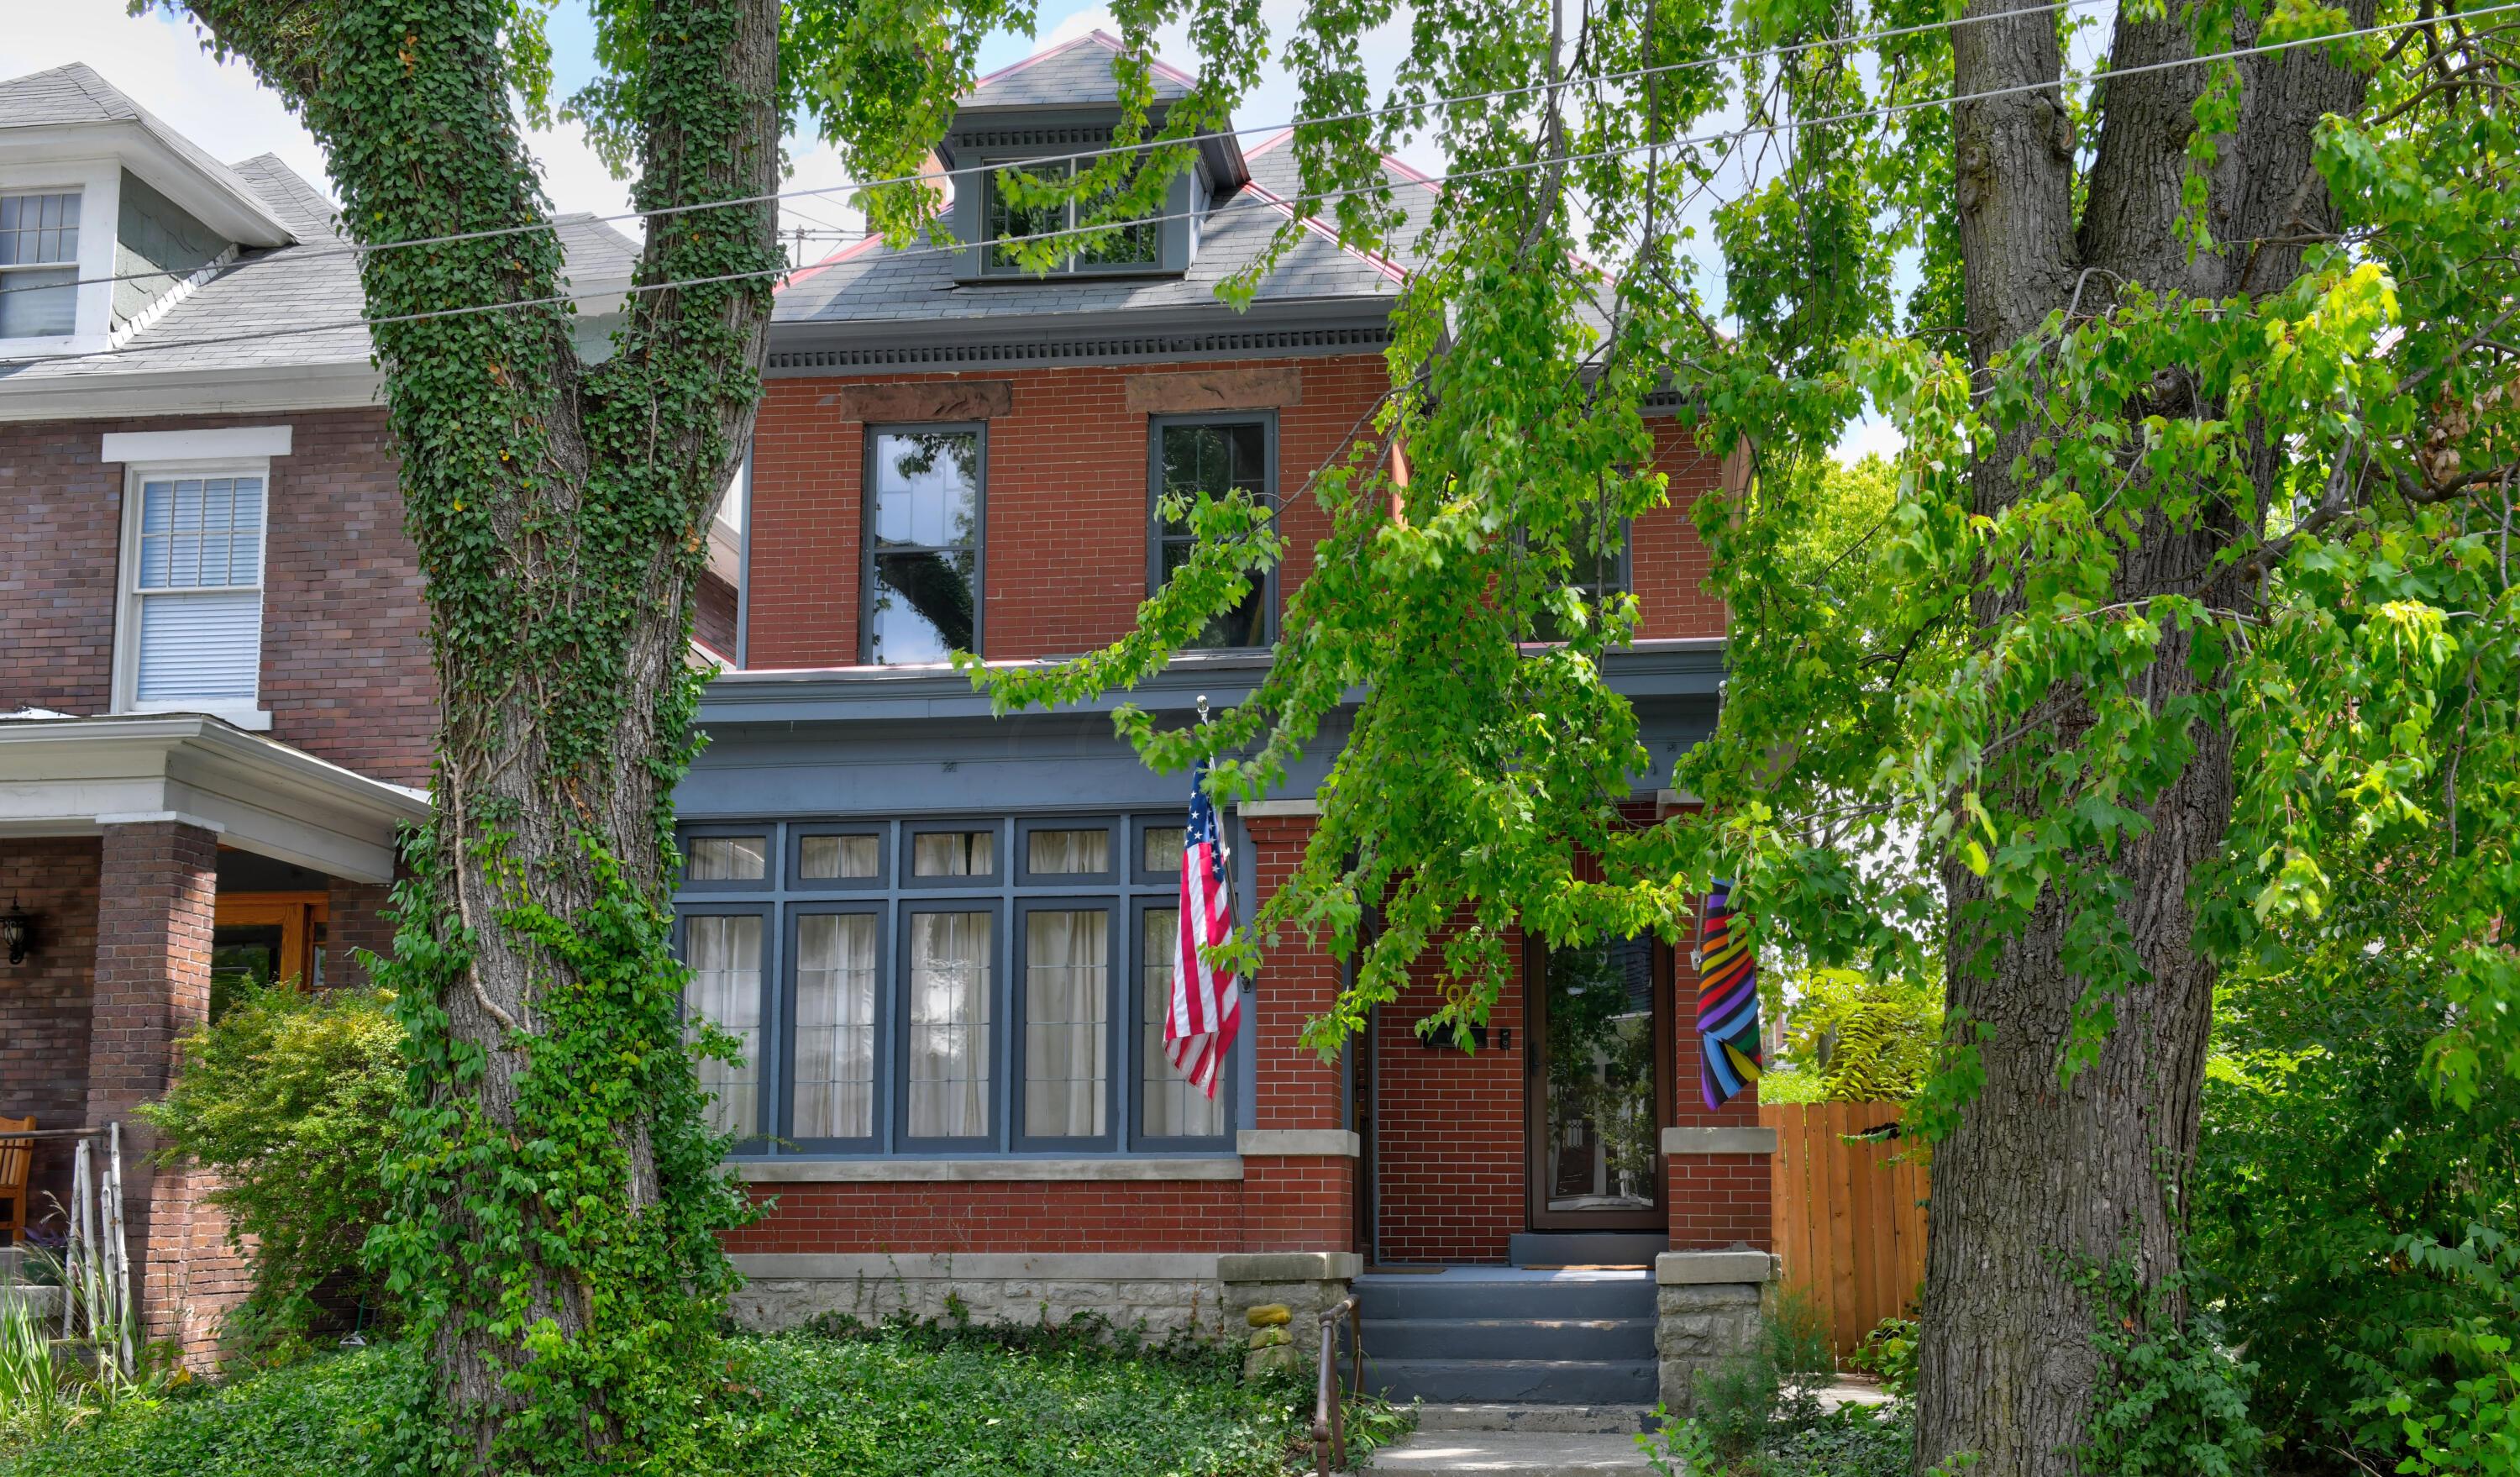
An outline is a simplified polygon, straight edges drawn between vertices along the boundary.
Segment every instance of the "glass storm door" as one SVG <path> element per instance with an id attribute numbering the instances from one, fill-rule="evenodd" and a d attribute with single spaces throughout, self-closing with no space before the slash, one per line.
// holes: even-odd
<path id="1" fill-rule="evenodd" d="M 1535 1231 L 1661 1231 L 1666 1225 L 1659 1141 L 1668 1097 L 1668 970 L 1663 950 L 1649 937 L 1553 951 L 1531 945 L 1526 982 L 1531 1005 L 1529 1167 L 1531 1224 Z"/>

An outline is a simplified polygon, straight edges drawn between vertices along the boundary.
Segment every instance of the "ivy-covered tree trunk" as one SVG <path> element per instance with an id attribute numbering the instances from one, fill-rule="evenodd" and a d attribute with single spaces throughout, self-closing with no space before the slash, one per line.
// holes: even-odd
<path id="1" fill-rule="evenodd" d="M 349 232 L 366 246 L 361 272 L 401 466 L 408 527 L 423 560 L 442 710 L 431 827 L 413 846 L 392 970 L 414 1052 L 413 1097 L 394 1163 L 402 1209 L 373 1242 L 430 1355 L 427 1419 L 456 1462 L 513 1470 L 565 1469 L 602 1454 L 653 1453 L 677 1439 L 671 1392 L 709 1334 L 732 1276 L 714 1236 L 742 1211 L 722 1173 L 679 1023 L 680 969 L 669 953 L 670 795 L 689 754 L 695 683 L 684 660 L 710 518 L 750 432 L 770 296 L 780 136 L 777 0 L 658 0 L 607 13 L 618 114 L 633 122 L 648 233 L 611 355 L 590 364 L 574 343 L 562 252 L 510 93 L 542 71 L 536 13 L 501 0 L 191 0 L 190 11 L 288 96 L 328 153 Z M 402 322 L 395 318 L 485 304 L 535 304 Z"/>
<path id="2" fill-rule="evenodd" d="M 1988 887 L 1964 866 L 1944 869 L 1956 929 L 1949 951 L 1948 1007 L 1986 1074 L 1935 1156 L 1919 1376 L 1918 1471 L 1959 1453 L 1980 1453 L 1979 1477 L 2060 1477 L 2089 1468 L 2076 1458 L 2110 1374 L 2093 1333 L 2104 1325 L 2138 1341 L 2184 1320 L 2178 1282 L 2184 1198 L 2194 1165 L 2217 962 L 2206 952 L 2217 878 L 2233 804 L 2232 742 L 2220 711 L 2223 660 L 2187 633 L 2169 631 L 2139 684 L 2153 711 L 2191 710 L 2188 747 L 2137 763 L 2160 782 L 2150 794 L 2122 796 L 2142 818 L 2122 849 L 2079 856 L 2089 887 L 2045 889 L 2025 921 L 1989 907 Z M 1956 175 L 1968 346 L 1980 374 L 2037 374 L 2038 365 L 1989 366 L 2059 311 L 2079 321 L 2144 291 L 2207 299 L 2280 291 L 2302 269 L 2302 240 L 2332 228 L 2332 213 L 2311 158 L 2320 116 L 2358 111 L 2366 79 L 2305 48 L 2243 61 L 2228 132 L 2201 153 L 2191 119 L 2214 75 L 2195 65 L 2108 80 L 2097 101 L 2102 124 L 2079 220 L 2075 208 L 2076 127 L 2050 88 L 1969 102 L 1955 110 Z M 2183 594 L 2218 611 L 2246 608 L 2253 591 L 2228 555 L 2244 536 L 2225 505 L 2176 523 L 2155 508 L 2129 530 L 2112 594 L 2122 603 Z M 2058 77 L 2063 60 L 2053 14 L 1981 0 L 1969 14 L 2024 13 L 1953 30 L 1957 93 L 1996 92 Z M 1977 514 L 1992 516 L 2028 495 L 2045 470 L 2035 422 L 2003 435 L 1973 470 Z M 2117 18 L 2110 67 L 2121 71 L 2194 54 L 2190 21 L 2176 10 L 2165 19 Z M 2028 741 L 2003 754 L 2000 738 L 1988 761 L 2016 813 L 2035 812 L 2043 766 L 2068 746 Z M 2123 420 L 2222 414 L 2196 402 L 2195 381 L 2165 371 Z M 2086 742 L 2092 715 L 2063 687 L 2027 731 Z M 2202 173 L 2219 250 L 2191 250 L 2182 185 Z M 1975 599 L 1977 625 L 1991 630 L 2022 606 L 2019 587 Z M 2277 460 L 2260 444 L 2251 465 L 2262 499 L 2276 497 Z M 2371 24 L 2374 0 L 2350 0 L 2352 25 Z"/>

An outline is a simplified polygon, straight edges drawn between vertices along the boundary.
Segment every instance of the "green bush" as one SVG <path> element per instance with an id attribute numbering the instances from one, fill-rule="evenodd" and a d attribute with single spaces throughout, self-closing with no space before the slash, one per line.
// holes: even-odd
<path id="1" fill-rule="evenodd" d="M 2227 984 L 2207 1085 L 2189 1286 L 2258 1369 L 2251 1415 L 2281 1444 L 2275 1463 L 2289 1473 L 2346 1474 L 2392 1471 L 2407 1453 L 2405 1421 L 2448 1414 L 2460 1383 L 2490 1377 L 2494 1364 L 2456 1330 L 2520 1338 L 2520 1306 L 2508 1289 L 2520 1270 L 2483 1276 L 2475 1253 L 2520 1234 L 2520 1082 L 2489 1073 L 2468 1109 L 2436 1100 L 2424 1053 L 2449 1010 L 2420 953 L 2362 947 L 2362 932 L 2338 918 L 2340 962 Z"/>
<path id="2" fill-rule="evenodd" d="M 692 1450 L 678 1471 L 766 1477 L 1280 1477 L 1302 1440 L 1311 1410 L 1311 1385 L 1287 1377 L 1244 1384 L 1231 1351 L 1112 1346 L 1099 1329 L 966 1330 L 889 1326 L 833 1337 L 811 1333 L 729 1337 L 718 1362 L 679 1368 Z M 0 1477 L 382 1477 L 393 1459 L 385 1426 L 421 1373 L 420 1356 L 399 1343 L 320 1358 L 184 1394 L 121 1403 L 59 1436 L 0 1452 Z M 655 1465 L 633 1454 L 625 1470 Z"/>
<path id="3" fill-rule="evenodd" d="M 1912 1393 L 1916 1371 L 1919 1325 L 1913 1318 L 1885 1318 L 1865 1335 L 1847 1361 L 1848 1368 L 1879 1378 L 1886 1392 L 1897 1398 Z"/>
<path id="4" fill-rule="evenodd" d="M 232 1241 L 254 1237 L 254 1289 L 233 1331 L 264 1343 L 301 1337 L 318 1317 L 317 1293 L 385 1312 L 383 1288 L 362 1264 L 360 1250 L 368 1232 L 390 1209 L 381 1171 L 403 1083 L 402 1032 L 390 1012 L 390 996 L 375 991 L 307 992 L 285 984 L 244 986 L 215 1023 L 190 1033 L 182 1043 L 184 1067 L 167 1098 L 140 1112 L 164 1138 L 163 1158 L 193 1161 L 218 1172 L 224 1186 L 211 1197 L 228 1215 Z"/>
<path id="5" fill-rule="evenodd" d="M 1689 1427 L 1702 1436 L 1715 1455 L 1729 1462 L 1753 1455 L 1779 1434 L 1806 1428 L 1822 1417 L 1819 1392 L 1832 1380 L 1834 1369 L 1827 1320 L 1808 1299 L 1788 1288 L 1778 1293 L 1764 1313 L 1754 1347 L 1696 1376 Z"/>

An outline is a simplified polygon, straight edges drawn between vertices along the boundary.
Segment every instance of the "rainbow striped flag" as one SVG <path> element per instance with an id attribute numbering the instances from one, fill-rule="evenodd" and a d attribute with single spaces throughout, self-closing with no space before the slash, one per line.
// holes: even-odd
<path id="1" fill-rule="evenodd" d="M 1701 980 L 1696 1021 L 1702 1050 L 1701 1082 L 1703 1099 L 1708 1110 L 1719 1108 L 1763 1073 L 1756 961 L 1730 904 L 1730 882 L 1718 879 L 1706 901 L 1698 948 L 1691 957 Z"/>

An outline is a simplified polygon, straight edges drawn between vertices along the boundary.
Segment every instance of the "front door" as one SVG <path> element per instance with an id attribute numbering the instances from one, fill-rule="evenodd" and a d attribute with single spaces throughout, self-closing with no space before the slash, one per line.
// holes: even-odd
<path id="1" fill-rule="evenodd" d="M 1557 951 L 1531 942 L 1526 956 L 1526 998 L 1530 1004 L 1528 1172 L 1531 1228 L 1536 1231 L 1662 1231 L 1667 1227 L 1660 1136 L 1669 1099 L 1669 950 L 1647 937 Z"/>

